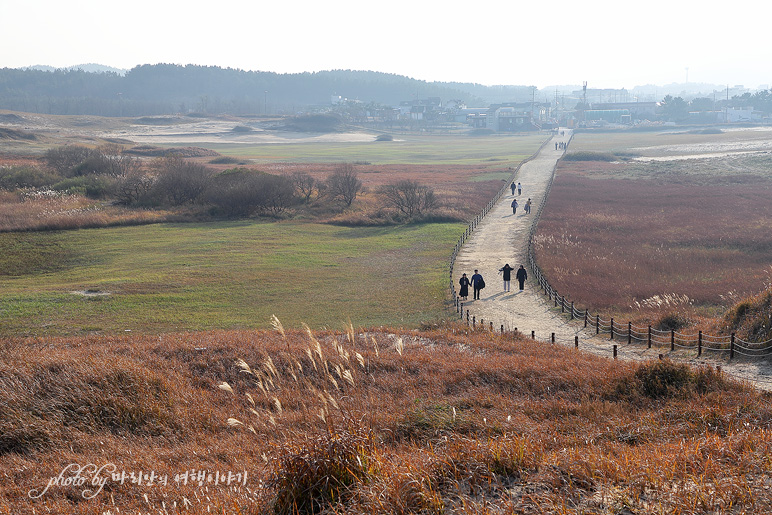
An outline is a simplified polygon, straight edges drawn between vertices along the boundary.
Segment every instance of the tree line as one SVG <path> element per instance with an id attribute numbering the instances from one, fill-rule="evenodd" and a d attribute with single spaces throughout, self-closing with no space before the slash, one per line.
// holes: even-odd
<path id="1" fill-rule="evenodd" d="M 329 105 L 332 94 L 388 105 L 395 105 L 404 100 L 432 97 L 451 98 L 471 102 L 478 101 L 471 93 L 448 85 L 417 80 L 395 74 L 367 71 L 340 70 L 286 74 L 194 65 L 155 64 L 136 66 L 124 75 L 112 72 L 98 73 L 75 70 L 0 69 L 0 109 L 65 115 L 138 116 L 194 112 L 208 114 L 228 113 L 237 115 L 290 113 L 310 106 Z"/>
<path id="2" fill-rule="evenodd" d="M 729 100 L 718 100 L 707 97 L 700 97 L 687 101 L 681 97 L 665 96 L 660 104 L 660 110 L 664 119 L 677 122 L 684 121 L 689 118 L 691 112 L 708 112 L 720 110 L 726 108 L 751 108 L 768 116 L 772 113 L 772 90 L 760 90 L 754 93 L 747 92 L 738 96 L 734 96 Z"/>

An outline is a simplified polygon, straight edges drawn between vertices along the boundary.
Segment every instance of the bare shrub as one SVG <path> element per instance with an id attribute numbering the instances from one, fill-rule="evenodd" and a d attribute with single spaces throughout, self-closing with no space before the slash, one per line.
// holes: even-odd
<path id="1" fill-rule="evenodd" d="M 297 196 L 303 200 L 303 202 L 308 203 L 314 194 L 320 195 L 320 191 L 321 183 L 309 174 L 301 171 L 296 171 L 290 176 Z"/>
<path id="2" fill-rule="evenodd" d="M 433 190 L 427 186 L 418 184 L 417 182 L 410 180 L 402 180 L 392 184 L 383 186 L 380 191 L 388 204 L 397 209 L 403 214 L 408 217 L 424 214 L 437 206 L 437 200 Z"/>
<path id="3" fill-rule="evenodd" d="M 202 164 L 186 160 L 177 156 L 168 156 L 155 161 L 155 167 L 158 172 L 158 177 L 153 188 L 158 195 L 168 201 L 171 205 L 178 206 L 198 200 L 204 192 L 209 184 L 213 175 L 213 171 Z"/>
<path id="4" fill-rule="evenodd" d="M 43 158 L 49 167 L 56 171 L 60 176 L 68 176 L 73 175 L 72 169 L 87 159 L 93 151 L 87 147 L 76 145 L 66 145 L 50 149 L 44 154 Z"/>
<path id="5" fill-rule="evenodd" d="M 148 173 L 140 169 L 128 171 L 120 175 L 116 181 L 115 186 L 115 197 L 118 203 L 125 205 L 130 205 L 138 202 L 151 191 L 156 179 L 154 175 Z"/>
<path id="6" fill-rule="evenodd" d="M 214 205 L 228 216 L 250 216 L 254 214 L 270 213 L 279 214 L 291 206 L 294 201 L 294 189 L 291 181 L 285 177 L 272 175 L 243 168 L 238 168 L 224 172 L 215 176 L 205 195 L 206 200 Z"/>
<path id="7" fill-rule="evenodd" d="M 346 206 L 350 206 L 362 188 L 362 184 L 358 177 L 353 164 L 349 163 L 341 163 L 335 170 L 326 180 L 327 190 L 328 194 L 332 199 L 342 201 Z"/>

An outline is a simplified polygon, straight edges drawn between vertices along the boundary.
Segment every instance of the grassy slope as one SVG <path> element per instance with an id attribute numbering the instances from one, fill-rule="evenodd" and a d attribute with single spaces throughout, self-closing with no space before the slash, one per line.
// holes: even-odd
<path id="1" fill-rule="evenodd" d="M 68 232 L 0 234 L 2 270 L 14 269 L 23 275 L 0 276 L 0 335 L 76 334 L 92 331 L 120 332 L 126 330 L 145 332 L 269 326 L 270 315 L 276 314 L 290 327 L 305 322 L 313 327 L 338 326 L 349 317 L 357 325 L 395 324 L 412 327 L 445 317 L 447 252 L 463 229 L 458 223 L 382 228 L 347 228 L 316 224 L 234 222 L 203 224 L 164 224 L 136 227 L 93 229 Z M 110 295 L 81 296 L 70 292 L 92 290 Z M 58 270 L 51 270 L 51 262 L 61 259 L 64 263 Z"/>
<path id="2" fill-rule="evenodd" d="M 311 501 L 320 513 L 380 513 L 667 514 L 672 515 L 769 513 L 772 440 L 770 395 L 741 387 L 711 370 L 693 371 L 661 361 L 644 365 L 605 360 L 564 347 L 546 345 L 485 332 L 471 333 L 460 327 L 453 331 L 400 332 L 338 333 L 316 333 L 313 340 L 302 331 L 289 331 L 285 340 L 276 332 L 233 331 L 16 341 L 0 340 L 0 493 L 0 513 L 64 513 L 75 514 L 179 512 L 171 507 L 191 503 L 189 513 L 311 513 Z M 86 486 L 56 486 L 36 501 L 27 496 L 72 463 L 114 464 L 118 471 L 167 474 L 168 485 L 108 482 L 104 491 L 91 500 L 81 498 Z M 191 469 L 227 472 L 248 471 L 247 487 L 175 482 L 174 475 Z M 229 416 L 255 428 L 228 427 Z M 235 361 L 242 357 L 253 373 L 245 374 Z M 216 388 L 226 380 L 236 393 Z"/>

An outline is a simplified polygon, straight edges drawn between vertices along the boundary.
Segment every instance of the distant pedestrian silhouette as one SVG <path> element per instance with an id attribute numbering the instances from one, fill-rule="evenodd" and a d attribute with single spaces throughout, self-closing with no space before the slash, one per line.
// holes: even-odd
<path id="1" fill-rule="evenodd" d="M 504 292 L 510 292 L 511 271 L 515 269 L 513 268 L 507 263 L 498 271 L 503 272 L 503 282 Z"/>
<path id="2" fill-rule="evenodd" d="M 480 296 L 480 290 L 485 287 L 485 283 L 483 278 L 481 274 L 479 274 L 477 268 L 473 271 L 475 272 L 471 278 L 471 282 L 473 287 L 473 299 L 479 300 Z"/>
<path id="3" fill-rule="evenodd" d="M 527 273 L 523 265 L 520 265 L 520 266 L 516 274 L 516 279 L 518 280 L 520 292 L 524 290 L 524 285 L 525 281 L 527 278 Z"/>
<path id="4" fill-rule="evenodd" d="M 466 273 L 463 273 L 459 281 L 460 287 L 459 296 L 462 300 L 466 301 L 468 296 L 468 288 L 470 284 L 470 281 Z"/>

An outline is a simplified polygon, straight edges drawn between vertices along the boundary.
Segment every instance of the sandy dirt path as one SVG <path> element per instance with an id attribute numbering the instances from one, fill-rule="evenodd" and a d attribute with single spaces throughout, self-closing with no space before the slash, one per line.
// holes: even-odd
<path id="1" fill-rule="evenodd" d="M 454 264 L 452 275 L 457 291 L 459 279 L 464 272 L 470 278 L 477 268 L 487 284 L 478 300 L 473 300 L 470 286 L 468 300 L 463 302 L 464 320 L 468 311 L 470 324 L 473 316 L 477 326 L 489 329 L 492 322 L 494 330 L 516 330 L 549 344 L 553 333 L 557 344 L 573 346 L 578 336 L 580 350 L 612 359 L 615 344 L 619 359 L 643 360 L 657 359 L 660 354 L 695 365 L 702 364 L 717 366 L 733 377 L 750 382 L 761 389 L 772 390 L 772 367 L 766 360 L 744 361 L 736 359 L 730 362 L 721 356 L 704 355 L 698 360 L 694 351 L 670 351 L 669 347 L 648 349 L 646 344 L 611 341 L 608 334 L 599 336 L 584 328 L 583 321 L 573 321 L 550 303 L 533 279 L 527 263 L 527 247 L 529 232 L 539 205 L 543 202 L 557 163 L 564 150 L 556 147 L 556 143 L 569 144 L 572 133 L 569 129 L 562 129 L 529 161 L 522 165 L 515 180 L 521 184 L 523 193 L 511 195 L 508 190 L 481 221 L 459 251 Z M 513 271 L 510 292 L 504 292 L 502 275 L 498 270 L 507 264 L 516 269 L 522 264 L 530 274 L 524 290 L 520 291 Z M 530 215 L 523 208 L 529 197 L 535 205 Z M 514 214 L 511 205 L 512 199 L 518 199 L 519 206 Z"/>

